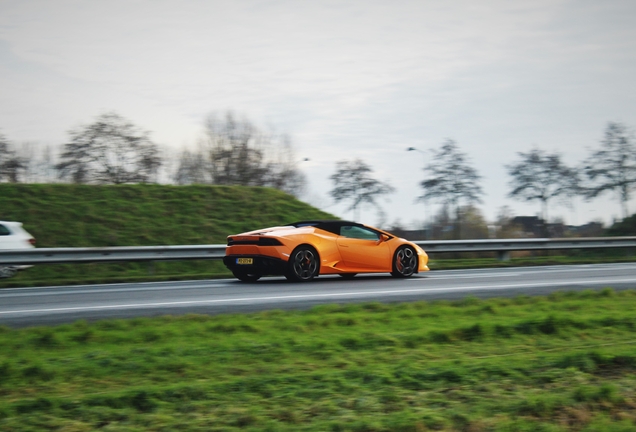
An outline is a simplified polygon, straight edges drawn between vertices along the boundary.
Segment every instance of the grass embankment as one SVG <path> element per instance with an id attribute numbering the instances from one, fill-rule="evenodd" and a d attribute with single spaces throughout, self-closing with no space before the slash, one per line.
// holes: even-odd
<path id="1" fill-rule="evenodd" d="M 287 223 L 297 220 L 334 218 L 334 216 L 312 207 L 283 192 L 267 188 L 232 186 L 181 186 L 147 185 L 95 186 L 58 184 L 32 185 L 0 183 L 0 220 L 15 220 L 23 222 L 26 229 L 36 237 L 38 247 L 83 247 L 206 244 L 223 244 L 229 234 Z M 151 281 L 231 277 L 230 272 L 218 261 L 177 261 L 172 262 L 64 265 L 40 265 L 20 273 L 12 279 L 0 279 L 0 288 L 11 287 L 95 283 Z M 570 256 L 546 256 L 515 258 L 505 263 L 494 258 L 439 259 L 433 255 L 430 264 L 431 269 L 445 269 L 634 261 L 633 251 L 620 251 L 597 252 L 582 251 Z"/>
<path id="2" fill-rule="evenodd" d="M 195 430 L 216 431 L 246 430 L 299 431 L 633 431 L 636 426 L 636 291 L 615 292 L 607 289 L 599 292 L 561 293 L 545 297 L 482 300 L 472 299 L 454 302 L 321 306 L 308 311 L 273 311 L 247 315 L 203 316 L 196 315 L 69 324 L 50 328 L 0 329 L 0 431 L 53 430 L 76 431 L 108 430 L 129 431 Z"/>
<path id="3" fill-rule="evenodd" d="M 36 238 L 38 247 L 87 247 L 203 244 L 224 244 L 229 234 L 292 222 L 296 220 L 334 218 L 334 216 L 314 208 L 278 190 L 258 187 L 137 185 L 99 186 L 55 184 L 45 185 L 0 184 L 0 220 L 18 220 Z M 180 261 L 175 262 L 63 265 L 43 265 L 34 267 L 12 279 L 0 280 L 0 287 L 50 284 L 87 283 L 206 278 L 231 275 L 220 261 Z"/>

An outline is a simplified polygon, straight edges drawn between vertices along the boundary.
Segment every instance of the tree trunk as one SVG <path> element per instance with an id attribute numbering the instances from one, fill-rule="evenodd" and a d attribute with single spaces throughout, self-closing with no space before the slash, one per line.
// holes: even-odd
<path id="1" fill-rule="evenodd" d="M 621 206 L 623 215 L 623 219 L 627 218 L 629 216 L 628 205 L 627 207 L 628 197 L 628 192 L 627 187 L 628 186 L 624 185 L 621 188 L 621 192 L 620 196 L 621 202 Z"/>

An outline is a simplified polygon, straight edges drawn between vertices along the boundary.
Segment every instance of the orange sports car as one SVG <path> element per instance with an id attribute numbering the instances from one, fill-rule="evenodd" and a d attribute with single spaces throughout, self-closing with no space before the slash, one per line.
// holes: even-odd
<path id="1" fill-rule="evenodd" d="M 253 282 L 266 275 L 283 275 L 288 279 L 294 281 L 308 281 L 319 275 L 336 274 L 349 279 L 359 273 L 390 273 L 396 277 L 409 277 L 415 273 L 428 270 L 428 255 L 417 245 L 376 228 L 353 222 L 337 220 L 325 220 L 323 221 L 303 221 L 284 226 L 274 227 L 228 236 L 224 263 L 240 281 Z"/>

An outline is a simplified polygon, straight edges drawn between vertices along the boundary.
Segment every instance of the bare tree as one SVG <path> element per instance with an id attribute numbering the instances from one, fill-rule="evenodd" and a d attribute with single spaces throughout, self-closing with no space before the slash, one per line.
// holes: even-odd
<path id="1" fill-rule="evenodd" d="M 293 145 L 291 139 L 288 135 L 282 135 L 275 140 L 275 146 L 270 146 L 270 150 L 267 155 L 269 161 L 269 171 L 267 184 L 277 189 L 284 191 L 297 197 L 300 197 L 305 192 L 307 183 L 305 175 L 297 168 L 297 161 Z"/>
<path id="2" fill-rule="evenodd" d="M 264 148 L 264 137 L 253 124 L 246 120 L 237 120 L 232 113 L 228 112 L 223 122 L 212 116 L 208 117 L 206 124 L 206 136 L 209 149 L 209 155 L 212 181 L 214 184 L 229 185 L 266 186 L 269 167 L 265 159 Z"/>
<path id="3" fill-rule="evenodd" d="M 79 128 L 69 132 L 71 138 L 70 142 L 64 145 L 64 151 L 60 156 L 61 162 L 56 165 L 61 178 L 69 178 L 75 183 L 118 184 L 129 183 L 142 183 L 156 181 L 156 176 L 161 163 L 158 146 L 149 139 L 148 133 L 139 129 L 131 123 L 115 113 L 107 113 L 98 117 L 94 123 Z"/>
<path id="4" fill-rule="evenodd" d="M 462 238 L 467 239 L 484 239 L 489 237 L 489 232 L 488 225 L 480 209 L 470 204 L 462 207 L 460 211 L 462 215 L 461 220 L 462 226 L 461 228 Z"/>
<path id="5" fill-rule="evenodd" d="M 239 119 L 231 112 L 227 112 L 222 120 L 211 114 L 205 121 L 205 139 L 199 143 L 199 148 L 196 152 L 185 151 L 181 154 L 179 166 L 175 175 L 175 181 L 181 184 L 198 182 L 227 185 L 270 186 L 298 196 L 303 193 L 306 183 L 306 178 L 298 168 L 294 148 L 289 136 L 263 132 L 247 119 Z"/>
<path id="6" fill-rule="evenodd" d="M 334 184 L 334 188 L 330 191 L 330 195 L 334 198 L 336 202 L 345 201 L 350 201 L 351 204 L 347 210 L 353 210 L 355 219 L 359 220 L 359 205 L 366 203 L 372 205 L 379 209 L 380 207 L 376 201 L 376 197 L 394 192 L 395 190 L 390 184 L 374 179 L 371 175 L 374 170 L 365 163 L 359 159 L 352 161 L 340 161 L 336 163 L 336 172 L 330 178 Z"/>
<path id="7" fill-rule="evenodd" d="M 429 200 L 437 201 L 447 206 L 455 211 L 455 220 L 454 229 L 456 238 L 460 238 L 461 215 L 460 208 L 462 204 L 472 204 L 481 202 L 480 196 L 484 193 L 479 183 L 481 177 L 469 162 L 468 156 L 460 151 L 455 141 L 448 138 L 438 150 L 432 149 L 433 158 L 431 163 L 425 167 L 424 171 L 428 174 L 428 178 L 419 183 L 424 190 L 419 200 Z"/>
<path id="8" fill-rule="evenodd" d="M 528 201 L 540 201 L 542 208 L 542 218 L 547 224 L 548 220 L 548 207 L 549 201 L 557 197 L 567 203 L 569 198 L 578 192 L 578 175 L 576 171 L 564 165 L 559 154 L 548 154 L 542 150 L 535 148 L 527 153 L 519 152 L 520 161 L 506 166 L 511 179 L 509 183 L 511 190 L 508 195 L 511 198 Z"/>
<path id="9" fill-rule="evenodd" d="M 32 142 L 23 142 L 18 145 L 14 153 L 17 158 L 20 159 L 21 164 L 20 181 L 26 183 L 35 183 L 35 169 L 37 156 L 36 155 L 36 143 Z"/>
<path id="10" fill-rule="evenodd" d="M 58 176 L 57 175 L 55 159 L 55 154 L 60 152 L 56 152 L 52 146 L 46 145 L 41 149 L 41 153 L 36 165 L 37 176 L 38 182 L 45 183 L 51 183 L 55 182 Z"/>
<path id="11" fill-rule="evenodd" d="M 49 145 L 44 146 L 37 142 L 22 142 L 13 153 L 21 167 L 19 171 L 19 181 L 27 183 L 51 183 L 56 181 L 58 177 L 55 167 L 54 154 L 54 148 Z M 16 166 L 15 161 L 12 165 Z"/>
<path id="12" fill-rule="evenodd" d="M 172 179 L 179 185 L 198 184 L 212 183 L 207 177 L 208 171 L 207 169 L 205 157 L 201 151 L 197 151 L 191 152 L 190 150 L 184 149 L 179 156 L 177 169 Z"/>
<path id="13" fill-rule="evenodd" d="M 16 154 L 16 153 L 12 148 L 11 144 L 4 135 L 0 134 L 0 181 L 4 181 L 5 179 L 9 182 L 14 183 L 18 183 L 20 180 L 20 175 L 26 170 L 26 164 L 24 160 Z"/>
<path id="14" fill-rule="evenodd" d="M 633 136 L 623 124 L 611 122 L 607 125 L 604 138 L 601 142 L 601 149 L 595 151 L 584 161 L 584 171 L 590 184 L 585 186 L 585 195 L 588 199 L 596 197 L 607 191 L 614 191 L 618 193 L 624 219 L 629 215 L 627 203 L 636 184 L 636 147 Z"/>
<path id="15" fill-rule="evenodd" d="M 1 169 L 0 170 L 3 171 L 5 175 L 9 182 L 14 183 L 20 182 L 20 173 L 23 172 L 26 166 L 21 158 L 15 156 L 5 161 Z"/>

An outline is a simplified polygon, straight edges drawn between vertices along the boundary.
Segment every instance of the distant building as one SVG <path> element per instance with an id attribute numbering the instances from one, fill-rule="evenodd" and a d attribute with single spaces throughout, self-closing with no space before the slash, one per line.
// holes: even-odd
<path id="1" fill-rule="evenodd" d="M 602 223 L 598 222 L 590 222 L 586 224 L 579 226 L 568 226 L 568 229 L 572 236 L 579 237 L 600 237 L 605 235 L 605 229 Z"/>
<path id="2" fill-rule="evenodd" d="M 427 240 L 427 235 L 426 230 L 422 229 L 423 230 L 407 230 L 399 228 L 393 228 L 388 231 L 397 236 L 406 239 L 410 241 L 420 241 Z"/>
<path id="3" fill-rule="evenodd" d="M 512 219 L 513 224 L 520 226 L 525 237 L 539 238 L 546 237 L 552 238 L 575 237 L 595 237 L 602 236 L 604 232 L 604 228 L 602 224 L 598 222 L 592 222 L 579 226 L 566 225 L 562 223 L 553 223 L 545 224 L 544 220 L 536 216 L 519 216 Z"/>
<path id="4" fill-rule="evenodd" d="M 600 237 L 604 235 L 604 228 L 601 222 L 592 222 L 579 226 L 566 225 L 559 222 L 555 223 L 545 224 L 543 219 L 536 216 L 517 216 L 510 220 L 509 226 L 515 227 L 514 230 L 507 229 L 506 234 L 509 238 L 553 238 L 576 237 Z M 428 232 L 424 229 L 416 230 L 408 230 L 398 227 L 394 227 L 388 230 L 395 235 L 413 241 L 418 241 L 449 238 L 447 234 L 453 229 L 452 225 L 433 225 Z M 494 238 L 501 226 L 488 226 L 490 238 Z"/>
<path id="5" fill-rule="evenodd" d="M 540 218 L 536 216 L 517 216 L 512 219 L 512 223 L 520 227 L 525 237 L 530 237 L 539 238 L 547 236 L 546 227 L 544 221 Z"/>

